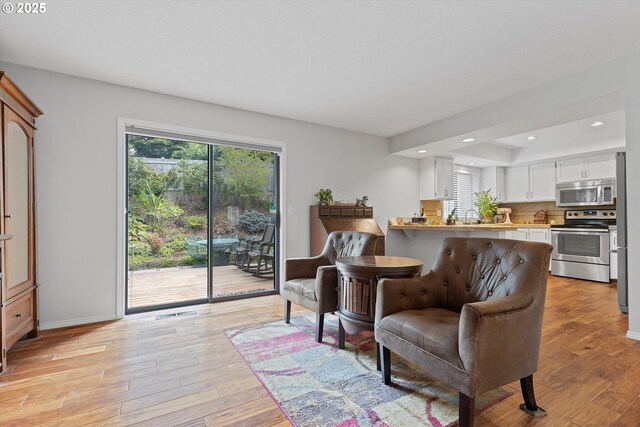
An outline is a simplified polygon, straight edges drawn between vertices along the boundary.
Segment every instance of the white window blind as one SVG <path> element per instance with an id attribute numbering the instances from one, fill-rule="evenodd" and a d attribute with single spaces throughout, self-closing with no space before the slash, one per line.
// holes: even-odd
<path id="1" fill-rule="evenodd" d="M 479 176 L 475 174 L 460 172 L 454 172 L 454 199 L 445 201 L 443 205 L 443 216 L 446 218 L 453 209 L 456 208 L 456 215 L 464 221 L 466 212 L 468 211 L 467 219 L 478 219 L 477 204 L 477 198 L 476 194 L 479 190 Z M 468 210 L 474 209 L 472 212 Z"/>

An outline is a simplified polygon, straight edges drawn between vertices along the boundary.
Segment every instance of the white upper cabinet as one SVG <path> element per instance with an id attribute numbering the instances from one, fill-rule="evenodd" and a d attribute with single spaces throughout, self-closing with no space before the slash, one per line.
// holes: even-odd
<path id="1" fill-rule="evenodd" d="M 454 198 L 454 174 L 453 159 L 437 157 L 431 157 L 420 160 L 420 180 L 419 187 L 421 200 L 450 200 Z"/>
<path id="2" fill-rule="evenodd" d="M 492 197 L 496 197 L 498 202 L 502 202 L 507 201 L 505 179 L 505 167 L 486 167 L 481 170 L 481 191 L 489 191 Z"/>
<path id="3" fill-rule="evenodd" d="M 574 159 L 561 160 L 557 162 L 556 177 L 556 182 L 562 182 L 575 181 L 584 179 L 584 158 L 576 158 Z"/>
<path id="4" fill-rule="evenodd" d="M 534 164 L 530 166 L 530 200 L 540 201 L 549 200 L 555 200 L 555 162 L 544 163 Z"/>
<path id="5" fill-rule="evenodd" d="M 616 157 L 614 152 L 609 154 L 585 157 L 585 161 L 586 179 L 616 178 Z"/>
<path id="6" fill-rule="evenodd" d="M 597 155 L 557 161 L 557 169 L 556 182 L 562 182 L 584 180 L 591 179 L 612 178 L 616 178 L 616 168 L 615 153 Z"/>
<path id="7" fill-rule="evenodd" d="M 518 202 L 541 201 L 555 200 L 555 162 L 548 162 L 530 165 L 513 167 L 506 168 L 506 202 Z"/>
<path id="8" fill-rule="evenodd" d="M 511 202 L 523 202 L 529 200 L 529 166 L 521 166 L 517 167 L 512 167 L 506 168 L 506 201 Z"/>

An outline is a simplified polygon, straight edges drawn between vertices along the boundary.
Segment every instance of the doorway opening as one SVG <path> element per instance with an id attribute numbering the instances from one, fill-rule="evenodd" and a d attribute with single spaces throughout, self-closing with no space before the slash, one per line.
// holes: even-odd
<path id="1" fill-rule="evenodd" d="M 127 146 L 127 192 L 125 314 L 275 293 L 278 273 L 279 246 L 278 231 L 279 153 L 255 148 L 191 140 L 175 135 L 150 135 L 144 132 L 127 131 L 125 139 Z"/>

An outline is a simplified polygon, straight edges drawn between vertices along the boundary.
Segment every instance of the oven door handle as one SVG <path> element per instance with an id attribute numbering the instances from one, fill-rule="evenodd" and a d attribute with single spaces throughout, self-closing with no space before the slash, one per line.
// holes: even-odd
<path id="1" fill-rule="evenodd" d="M 603 230 L 597 229 L 593 229 L 588 231 L 580 230 L 568 229 L 564 229 L 562 230 L 551 230 L 551 234 L 556 234 L 567 233 L 585 235 L 593 235 L 598 234 L 596 235 L 602 234 L 609 233 L 609 230 L 601 229 Z"/>

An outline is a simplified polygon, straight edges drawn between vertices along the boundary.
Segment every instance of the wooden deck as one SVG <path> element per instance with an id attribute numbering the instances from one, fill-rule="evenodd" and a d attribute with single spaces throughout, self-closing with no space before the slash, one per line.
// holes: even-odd
<path id="1" fill-rule="evenodd" d="M 128 308 L 135 308 L 202 299 L 207 297 L 207 268 L 180 267 L 172 268 L 129 272 L 128 281 L 129 290 L 128 295 Z M 251 293 L 274 289 L 274 275 L 257 277 L 232 265 L 223 266 L 213 267 L 213 289 L 214 297 L 218 297 Z"/>

